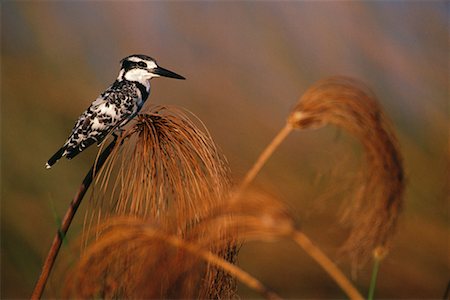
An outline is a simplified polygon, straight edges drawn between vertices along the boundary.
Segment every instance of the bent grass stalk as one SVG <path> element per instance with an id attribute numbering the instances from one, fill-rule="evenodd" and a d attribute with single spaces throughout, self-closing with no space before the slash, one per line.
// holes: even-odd
<path id="1" fill-rule="evenodd" d="M 299 231 L 294 231 L 292 238 L 302 249 L 318 263 L 348 296 L 350 299 L 359 300 L 364 299 L 362 296 L 340 269 L 316 246 L 311 241 L 305 234 Z M 239 198 L 244 191 L 253 181 L 262 168 L 275 151 L 287 137 L 291 133 L 294 128 L 288 121 L 283 128 L 278 133 L 267 147 L 262 152 L 255 163 L 247 173 L 235 196 L 233 198 L 234 200 Z"/>
<path id="2" fill-rule="evenodd" d="M 75 196 L 71 202 L 67 211 L 62 221 L 61 226 L 58 230 L 55 236 L 42 268 L 41 272 L 30 299 L 40 299 L 44 291 L 49 276 L 54 264 L 63 240 L 67 232 L 79 206 L 84 196 L 96 175 L 95 170 L 101 169 L 101 168 L 110 154 L 116 143 L 116 138 L 105 149 L 100 155 L 87 174 L 84 179 Z"/>
<path id="3" fill-rule="evenodd" d="M 264 297 L 271 300 L 281 299 L 277 294 L 266 287 L 257 279 L 250 274 L 221 257 L 213 253 L 197 243 L 188 241 L 174 234 L 167 233 L 161 229 L 148 224 L 143 220 L 138 219 L 131 217 L 115 217 L 108 220 L 106 224 L 101 225 L 101 229 L 104 233 L 101 238 L 92 245 L 81 258 L 74 275 L 69 291 L 75 292 L 75 297 L 84 297 L 88 295 L 84 294 L 76 294 L 87 287 L 89 289 L 90 283 L 85 274 L 98 274 L 102 268 L 108 268 L 114 256 L 128 245 L 134 244 L 135 253 L 138 257 L 140 253 L 146 253 L 142 258 L 148 259 L 153 256 L 158 255 L 158 251 L 151 251 L 151 245 L 159 242 L 167 244 L 179 250 L 184 250 L 194 257 L 200 258 L 209 264 L 213 265 L 225 271 Z M 141 273 L 133 273 L 134 277 L 142 276 Z M 140 261 L 141 265 L 145 266 L 146 262 Z M 168 248 L 164 248 L 164 252 L 168 252 Z M 144 269 L 139 272 L 145 272 Z"/>
<path id="4" fill-rule="evenodd" d="M 159 107 L 150 115 L 140 117 L 138 124 L 127 134 L 136 136 L 134 147 L 128 147 L 128 153 L 133 158 L 126 163 L 123 154 L 118 175 L 113 186 L 113 193 L 117 189 L 120 195 L 118 205 L 112 213 L 113 206 L 105 211 L 107 218 L 119 213 L 132 215 L 139 218 L 148 217 L 148 213 L 161 224 L 172 224 L 175 229 L 172 233 L 141 225 L 147 236 L 186 251 L 229 273 L 266 297 L 273 299 L 280 298 L 250 275 L 232 264 L 233 258 L 228 262 L 217 250 L 229 251 L 235 243 L 234 237 L 222 249 L 219 245 L 194 243 L 196 238 L 206 237 L 209 228 L 200 227 L 195 234 L 193 230 L 223 200 L 228 197 L 228 165 L 222 159 L 208 134 L 204 134 L 182 114 Z M 374 193 L 372 203 L 365 203 L 364 209 L 354 208 L 358 218 L 351 235 L 350 249 L 360 255 L 373 246 L 385 246 L 394 228 L 399 210 L 402 205 L 402 193 L 404 185 L 402 163 L 394 135 L 385 120 L 376 99 L 355 81 L 344 77 L 332 77 L 314 86 L 304 94 L 283 127 L 261 154 L 246 175 L 231 199 L 230 204 L 237 204 L 267 161 L 294 129 L 317 128 L 330 123 L 342 127 L 359 138 L 366 151 L 368 165 L 366 194 Z M 256 233 L 259 237 L 258 230 L 271 229 L 274 236 L 289 236 L 320 265 L 351 299 L 364 299 L 344 274 L 304 233 L 294 229 L 289 221 L 286 227 L 269 227 L 276 223 L 276 214 L 269 218 L 264 214 L 255 219 L 250 215 L 243 214 L 243 224 L 249 225 L 247 234 Z M 74 200 L 74 211 L 64 218 L 62 228 L 67 221 L 69 225 L 83 196 L 96 174 L 96 168 L 104 177 L 95 176 L 101 188 L 100 199 L 104 198 L 113 167 L 119 155 L 113 144 L 115 139 L 100 156 L 85 179 L 79 193 Z M 119 240 L 113 236 L 106 241 L 96 233 L 99 240 L 87 249 L 87 254 L 98 250 L 98 244 L 108 247 Z M 41 295 L 61 242 L 59 241 L 48 271 L 42 285 L 33 299 L 38 299 Z M 375 265 L 369 297 L 373 297 L 376 275 L 379 265 Z M 169 206 L 164 202 L 170 199 L 175 206 L 175 214 L 167 214 Z M 123 235 L 126 229 L 119 228 L 119 239 L 130 241 L 130 236 Z M 97 213 L 98 223 L 103 216 L 101 201 Z M 218 284 L 211 270 L 208 284 Z M 192 277 L 186 286 L 190 289 L 196 279 Z M 99 260 L 104 259 L 101 252 L 94 252 Z M 106 167 L 102 167 L 114 147 Z M 81 283 L 86 272 L 79 272 Z M 89 268 L 89 262 L 84 259 L 84 267 Z M 100 271 L 108 272 L 108 264 Z M 142 232 L 134 237 L 138 239 L 143 237 Z M 369 243 L 363 238 L 369 234 Z M 110 153 L 102 157 L 108 148 Z M 211 289 L 205 289 L 208 296 Z M 252 225 L 263 224 L 260 228 Z M 185 239 L 190 235 L 194 240 Z"/>
<path id="5" fill-rule="evenodd" d="M 305 252 L 315 260 L 329 275 L 349 297 L 350 299 L 355 300 L 360 300 L 364 299 L 363 297 L 350 281 L 338 267 L 319 248 L 313 244 L 313 242 L 303 233 L 299 231 L 294 231 L 292 235 L 292 239 L 301 247 L 303 248 Z"/>
<path id="6" fill-rule="evenodd" d="M 236 194 L 237 199 L 254 179 L 266 162 L 293 129 L 314 129 L 330 124 L 340 127 L 358 138 L 364 148 L 366 157 L 364 175 L 360 190 L 356 195 L 353 205 L 349 205 L 343 217 L 353 227 L 349 237 L 344 245 L 343 249 L 353 254 L 353 262 L 357 264 L 366 257 L 368 252 L 375 248 L 385 248 L 389 241 L 396 226 L 396 222 L 403 203 L 403 192 L 405 183 L 401 156 L 395 135 L 375 95 L 362 83 L 349 77 L 335 76 L 320 81 L 308 89 L 302 96 L 288 118 L 287 123 L 261 154 L 254 165 L 246 175 Z M 348 287 L 349 281 L 342 278 L 343 274 L 335 272 L 337 267 L 325 256 L 317 255 L 308 244 L 299 243 L 309 255 L 316 259 L 321 265 L 339 285 L 343 284 Z M 306 236 L 301 240 L 297 235 L 297 241 L 306 241 Z"/>
<path id="7" fill-rule="evenodd" d="M 222 258 L 216 255 L 209 251 L 202 249 L 195 244 L 187 242 L 173 235 L 161 235 L 161 233 L 153 230 L 148 232 L 148 233 L 176 247 L 182 248 L 194 255 L 196 255 L 200 257 L 206 261 L 221 268 L 239 280 L 250 288 L 261 294 L 264 297 L 268 299 L 282 299 L 276 293 L 270 290 L 266 287 L 257 279 L 245 271 Z"/>
<path id="8" fill-rule="evenodd" d="M 405 185 L 405 179 L 403 167 L 403 161 L 395 133 L 376 96 L 364 83 L 349 77 L 341 76 L 335 76 L 321 80 L 314 84 L 304 93 L 291 113 L 289 121 L 295 129 L 311 129 L 318 128 L 331 124 L 341 128 L 357 138 L 364 150 L 364 159 L 359 178 L 355 178 L 358 183 L 358 188 L 351 202 L 344 206 L 345 210 L 341 214 L 341 218 L 351 229 L 349 236 L 341 249 L 351 255 L 355 267 L 367 260 L 374 249 L 388 246 L 396 228 L 397 220 L 404 202 L 403 197 Z"/>
<path id="9" fill-rule="evenodd" d="M 249 171 L 248 171 L 241 184 L 239 190 L 243 190 L 247 188 L 255 178 L 267 161 L 286 138 L 292 132 L 293 128 L 290 123 L 286 123 L 285 125 L 278 133 L 267 147 L 265 148 Z"/>

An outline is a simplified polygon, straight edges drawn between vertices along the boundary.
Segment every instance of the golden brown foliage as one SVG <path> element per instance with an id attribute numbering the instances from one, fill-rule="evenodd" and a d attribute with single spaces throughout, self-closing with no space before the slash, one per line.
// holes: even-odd
<path id="1" fill-rule="evenodd" d="M 343 218 L 353 227 L 343 249 L 350 252 L 357 264 L 375 251 L 377 258 L 385 256 L 403 201 L 404 180 L 402 161 L 394 134 L 375 97 L 363 84 L 346 77 L 333 77 L 316 83 L 301 97 L 281 131 L 263 152 L 236 191 L 231 194 L 229 171 L 226 161 L 216 148 L 210 137 L 195 126 L 183 112 L 175 108 L 156 107 L 148 114 L 139 116 L 138 122 L 121 136 L 106 166 L 97 178 L 97 189 L 93 197 L 94 210 L 88 220 L 87 240 L 92 242 L 69 281 L 66 295 L 81 297 L 184 298 L 230 298 L 235 296 L 235 284 L 230 274 L 268 298 L 277 297 L 252 276 L 234 265 L 239 243 L 250 240 L 272 240 L 284 237 L 292 239 L 328 273 L 351 299 L 362 299 L 361 295 L 333 262 L 303 233 L 298 231 L 288 209 L 279 201 L 267 195 L 248 190 L 249 186 L 265 163 L 277 148 L 294 129 L 318 128 L 332 123 L 355 135 L 364 147 L 365 163 L 361 170 L 361 178 L 354 201 L 346 207 Z M 92 220 L 96 220 L 97 224 L 91 231 Z"/>
<path id="2" fill-rule="evenodd" d="M 224 232 L 231 233 L 233 242 L 242 242 L 252 240 L 274 241 L 283 238 L 290 238 L 306 251 L 313 259 L 321 265 L 351 299 L 364 299 L 333 262 L 300 231 L 296 229 L 294 221 L 287 207 L 280 201 L 265 194 L 247 190 L 231 197 L 230 201 L 211 208 L 210 214 L 194 225 L 185 238 L 180 238 L 174 231 L 176 225 L 163 228 L 141 219 L 119 217 L 111 218 L 101 226 L 102 236 L 90 246 L 70 278 L 67 288 L 67 296 L 88 297 L 99 295 L 106 298 L 114 296 L 141 298 L 185 298 L 200 297 L 196 291 L 205 267 L 206 262 L 233 276 L 266 298 L 275 299 L 279 297 L 245 271 L 230 263 L 229 257 L 222 258 L 210 251 L 212 245 L 217 249 L 226 249 L 230 242 Z M 211 284 L 211 289 L 221 285 L 220 281 L 227 278 L 216 276 Z M 121 261 L 124 256 L 129 257 L 131 261 L 125 265 L 117 265 L 110 262 Z M 216 299 L 222 294 L 212 294 Z"/>
<path id="3" fill-rule="evenodd" d="M 291 126 L 301 129 L 318 128 L 328 124 L 332 124 L 344 129 L 356 137 L 364 147 L 365 155 L 365 163 L 361 169 L 362 178 L 356 195 L 352 204 L 347 206 L 342 218 L 353 228 L 343 249 L 352 253 L 354 258 L 363 259 L 378 246 L 386 247 L 394 231 L 398 216 L 403 204 L 404 179 L 402 159 L 394 133 L 375 96 L 365 85 L 358 81 L 348 77 L 337 76 L 320 81 L 307 90 L 301 98 L 291 114 L 288 122 Z"/>
<path id="4" fill-rule="evenodd" d="M 217 149 L 211 138 L 205 129 L 201 130 L 180 108 L 155 106 L 146 114 L 139 115 L 136 124 L 121 135 L 117 142 L 118 146 L 114 149 L 103 169 L 99 171 L 94 192 L 91 201 L 93 207 L 89 211 L 90 215 L 86 215 L 86 237 L 97 239 L 102 234 L 97 225 L 114 216 L 133 216 L 150 222 L 181 237 L 188 236 L 190 231 L 208 212 L 211 206 L 221 203 L 228 194 L 230 185 L 230 172 L 225 158 Z M 212 267 L 205 266 L 202 271 L 197 273 L 198 279 L 194 280 L 198 285 L 189 292 L 195 292 L 202 297 L 216 298 L 233 296 L 235 285 L 231 277 Z M 138 260 L 114 259 L 114 266 L 108 265 L 109 270 L 126 272 L 127 276 L 120 274 L 123 286 L 113 291 L 118 295 L 132 297 L 134 289 L 129 286 L 126 278 L 132 278 L 133 266 L 141 267 Z M 227 238 L 227 244 L 218 248 L 213 245 L 209 249 L 214 253 L 233 261 L 237 250 L 232 238 Z M 126 257 L 127 250 L 122 248 L 122 257 Z M 221 277 L 217 284 L 211 285 L 217 277 Z M 172 295 L 159 294 L 163 297 L 168 297 Z M 186 296 L 195 296 L 186 292 Z M 196 235 L 203 235 L 198 230 Z M 122 268 L 129 263 L 129 268 Z M 86 244 L 90 242 L 86 239 Z"/>
<path id="5" fill-rule="evenodd" d="M 225 158 L 217 149 L 211 137 L 191 121 L 182 109 L 174 107 L 154 106 L 148 113 L 139 115 L 136 124 L 122 135 L 118 142 L 123 147 L 117 147 L 108 160 L 107 167 L 103 169 L 97 180 L 100 184 L 102 195 L 113 182 L 113 191 L 118 193 L 113 208 L 109 201 L 105 207 L 117 214 L 122 214 L 146 217 L 150 216 L 155 220 L 163 222 L 169 212 L 174 212 L 176 218 L 197 221 L 202 217 L 212 204 L 227 196 L 230 183 L 230 172 Z M 110 178 L 114 168 L 119 168 L 115 178 Z"/>
<path id="6" fill-rule="evenodd" d="M 198 289 L 204 279 L 202 277 L 208 264 L 214 265 L 218 269 L 234 276 L 268 298 L 280 298 L 249 274 L 230 263 L 230 257 L 223 257 L 223 253 L 215 254 L 210 249 L 228 249 L 230 242 L 229 235 L 223 234 L 233 232 L 231 241 L 235 244 L 237 237 L 240 242 L 251 239 L 264 240 L 289 236 L 294 230 L 294 223 L 285 206 L 271 197 L 258 193 L 246 193 L 245 197 L 211 207 L 209 214 L 193 225 L 182 239 L 176 232 L 180 219 L 169 226 L 156 225 L 150 221 L 127 217 L 110 218 L 100 227 L 101 235 L 87 250 L 69 281 L 67 288 L 67 295 L 85 298 L 98 295 L 102 297 L 165 298 L 203 298 Z M 224 284 L 219 282 L 227 277 L 216 276 L 214 281 L 209 283 L 212 290 Z M 225 297 L 223 291 L 215 290 L 218 294 L 211 294 L 215 298 Z M 226 298 L 234 295 L 229 294 Z"/>

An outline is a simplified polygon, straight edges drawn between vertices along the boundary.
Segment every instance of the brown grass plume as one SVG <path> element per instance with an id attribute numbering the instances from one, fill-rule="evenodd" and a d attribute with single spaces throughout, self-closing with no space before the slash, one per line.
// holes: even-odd
<path id="1" fill-rule="evenodd" d="M 251 275 L 234 265 L 233 258 L 222 253 L 215 253 L 214 249 L 228 249 L 231 241 L 234 244 L 250 240 L 272 240 L 290 236 L 295 229 L 294 222 L 287 209 L 282 203 L 269 196 L 260 193 L 250 192 L 238 199 L 224 203 L 217 203 L 210 207 L 209 213 L 198 222 L 191 225 L 191 229 L 182 237 L 176 232 L 180 219 L 164 224 L 156 224 L 150 220 L 139 219 L 132 217 L 111 217 L 98 227 L 102 234 L 87 249 L 68 281 L 67 296 L 86 297 L 99 296 L 109 298 L 114 297 L 153 298 L 207 298 L 199 289 L 205 279 L 202 277 L 209 265 L 218 270 L 210 285 L 210 298 L 229 298 L 235 296 L 216 289 L 226 277 L 217 275 L 222 274 L 235 277 L 265 297 L 275 299 L 279 297 Z M 227 233 L 232 233 L 232 239 L 227 239 Z M 235 252 L 227 252 L 232 256 Z"/>
<path id="2" fill-rule="evenodd" d="M 103 297 L 166 298 L 205 298 L 198 291 L 206 266 L 212 265 L 223 274 L 234 277 L 268 299 L 280 299 L 277 295 L 250 274 L 233 264 L 233 257 L 215 254 L 211 249 L 229 249 L 230 241 L 227 237 L 232 237 L 231 242 L 239 244 L 251 240 L 276 241 L 282 238 L 290 238 L 306 251 L 336 282 L 351 299 L 364 299 L 361 295 L 335 264 L 297 228 L 288 208 L 280 201 L 273 197 L 260 192 L 248 190 L 237 195 L 233 195 L 229 201 L 210 207 L 209 213 L 201 220 L 193 225 L 184 237 L 179 236 L 176 229 L 178 221 L 173 221 L 172 226 L 161 226 L 150 221 L 131 217 L 115 217 L 107 219 L 100 227 L 101 235 L 87 250 L 69 279 L 65 296 L 90 297 L 97 295 Z M 220 282 L 227 276 L 215 276 L 213 281 L 209 283 L 216 294 L 210 293 L 214 298 L 223 297 L 224 293 L 213 288 L 222 286 Z M 226 298 L 235 295 L 229 294 Z"/>
<path id="3" fill-rule="evenodd" d="M 264 151 L 236 190 L 231 193 L 230 172 L 224 156 L 219 152 L 205 128 L 201 129 L 179 108 L 155 106 L 148 113 L 139 116 L 137 122 L 120 137 L 104 168 L 99 171 L 91 203 L 92 208 L 86 218 L 86 241 L 90 244 L 68 282 L 66 295 L 79 297 L 134 298 L 235 298 L 235 277 L 269 299 L 278 297 L 260 282 L 234 264 L 240 243 L 250 240 L 275 240 L 281 238 L 292 239 L 329 274 L 351 299 L 364 299 L 338 267 L 303 233 L 297 229 L 288 209 L 280 201 L 261 193 L 256 193 L 248 188 L 265 163 L 277 148 L 294 129 L 310 129 L 332 124 L 342 128 L 356 137 L 363 145 L 365 157 L 357 192 L 351 205 L 346 206 L 342 217 L 352 228 L 343 249 L 351 253 L 357 264 L 376 249 L 385 254 L 396 225 L 397 219 L 403 203 L 404 178 L 402 160 L 395 136 L 376 98 L 370 90 L 358 81 L 345 77 L 333 77 L 318 82 L 305 92 L 288 118 L 287 123 Z"/>
<path id="4" fill-rule="evenodd" d="M 150 222 L 159 228 L 182 237 L 188 237 L 193 227 L 204 218 L 212 206 L 220 204 L 228 196 L 230 185 L 230 174 L 227 162 L 217 148 L 205 128 L 201 128 L 188 117 L 188 113 L 178 108 L 172 107 L 155 106 L 148 113 L 139 115 L 136 123 L 122 134 L 103 169 L 99 170 L 91 200 L 91 207 L 86 217 L 85 243 L 89 244 L 102 236 L 101 226 L 96 226 L 115 216 L 129 216 Z M 197 273 L 197 279 L 192 279 L 197 285 L 184 293 L 184 297 L 220 298 L 233 296 L 235 289 L 234 279 L 213 266 L 205 266 L 202 272 Z M 136 246 L 132 240 L 127 240 L 126 246 L 115 251 L 118 256 L 111 260 L 101 277 L 112 274 L 121 278 L 121 284 L 111 295 L 118 297 L 134 297 L 133 279 L 136 268 L 143 268 L 138 259 L 134 260 L 130 255 Z M 212 245 L 208 250 L 233 262 L 237 249 L 232 238 L 227 238 L 227 243 L 219 247 Z M 160 294 L 159 297 L 170 297 L 170 294 Z M 197 236 L 204 233 L 196 231 Z M 104 286 L 111 289 L 106 282 Z"/>
<path id="5" fill-rule="evenodd" d="M 376 97 L 364 84 L 349 77 L 338 76 L 319 81 L 307 90 L 300 99 L 289 118 L 289 123 L 292 127 L 300 129 L 318 128 L 328 124 L 332 124 L 342 128 L 356 137 L 362 143 L 365 153 L 365 163 L 361 169 L 362 178 L 361 183 L 353 202 L 344 212 L 343 217 L 352 227 L 350 235 L 343 248 L 344 250 L 349 251 L 358 259 L 364 258 L 379 246 L 386 247 L 394 231 L 399 213 L 403 204 L 403 194 L 405 182 L 402 159 L 395 135 Z"/>

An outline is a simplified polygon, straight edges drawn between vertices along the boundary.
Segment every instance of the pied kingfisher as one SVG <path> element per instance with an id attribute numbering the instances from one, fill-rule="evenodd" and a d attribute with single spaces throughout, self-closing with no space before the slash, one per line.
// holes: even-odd
<path id="1" fill-rule="evenodd" d="M 71 159 L 95 142 L 99 145 L 109 133 L 118 130 L 136 116 L 142 107 L 149 95 L 150 91 L 150 78 L 164 76 L 179 79 L 185 79 L 185 78 L 169 70 L 159 67 L 154 59 L 145 55 L 131 55 L 121 60 L 121 68 L 118 76 L 115 82 L 93 102 L 90 106 L 78 119 L 69 137 L 62 147 L 50 158 L 46 164 L 47 169 L 51 168 L 61 157 L 66 156 L 66 158 Z"/>

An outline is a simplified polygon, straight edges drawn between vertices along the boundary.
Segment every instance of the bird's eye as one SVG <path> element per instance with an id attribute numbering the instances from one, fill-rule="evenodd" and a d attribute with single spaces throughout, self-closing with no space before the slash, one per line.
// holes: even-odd
<path id="1" fill-rule="evenodd" d="M 141 61 L 137 63 L 138 65 L 138 66 L 146 68 L 147 66 L 148 65 L 144 62 Z"/>

